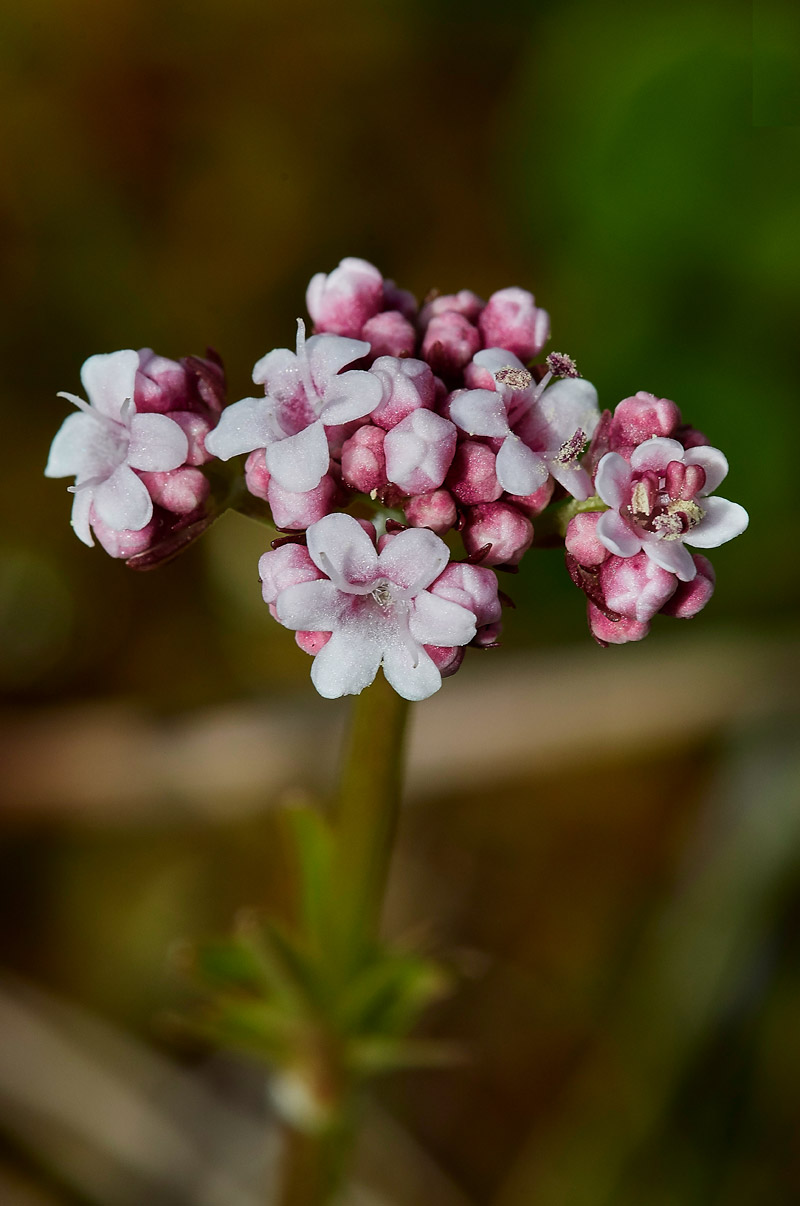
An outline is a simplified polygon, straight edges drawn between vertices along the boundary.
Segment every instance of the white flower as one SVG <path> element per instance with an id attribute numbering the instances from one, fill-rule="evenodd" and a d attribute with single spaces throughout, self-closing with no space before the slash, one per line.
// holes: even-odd
<path id="1" fill-rule="evenodd" d="M 311 525 L 307 532 L 308 554 L 325 578 L 289 586 L 278 595 L 275 604 L 278 621 L 292 630 L 330 632 L 330 638 L 315 658 L 311 674 L 316 689 L 327 699 L 360 692 L 373 681 L 380 666 L 392 687 L 407 700 L 429 698 L 441 686 L 441 675 L 423 645 L 460 646 L 468 644 L 476 634 L 475 613 L 426 589 L 439 577 L 450 559 L 446 544 L 429 529 L 409 529 L 390 537 L 379 554 L 368 534 L 352 516 L 336 512 Z"/>
<path id="2" fill-rule="evenodd" d="M 267 354 L 254 366 L 253 381 L 264 385 L 266 397 L 244 399 L 225 409 L 215 430 L 206 437 L 206 450 L 225 461 L 241 453 L 266 448 L 266 465 L 271 476 L 286 490 L 299 493 L 315 489 L 329 468 L 330 457 L 325 426 L 337 426 L 366 416 L 383 401 L 383 385 L 377 376 L 362 370 L 340 371 L 369 353 L 370 346 L 367 342 L 329 334 L 314 335 L 306 341 L 304 323 L 298 319 L 296 354 L 282 347 Z"/>
<path id="3" fill-rule="evenodd" d="M 80 413 L 68 416 L 53 441 L 44 475 L 51 477 L 76 476 L 71 524 L 79 538 L 87 545 L 93 545 L 90 524 L 90 510 L 113 531 L 142 530 L 152 518 L 153 504 L 147 488 L 134 471 L 169 471 L 183 465 L 188 455 L 188 439 L 178 424 L 164 414 L 135 412 L 134 391 L 140 354 L 133 349 L 89 357 L 81 368 L 81 380 L 89 402 L 66 392 L 58 394 L 78 406 Z"/>

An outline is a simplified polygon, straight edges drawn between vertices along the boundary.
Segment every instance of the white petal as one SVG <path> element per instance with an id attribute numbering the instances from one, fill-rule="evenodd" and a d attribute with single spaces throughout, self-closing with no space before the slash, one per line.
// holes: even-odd
<path id="1" fill-rule="evenodd" d="M 445 646 L 464 646 L 474 638 L 476 630 L 476 619 L 474 614 L 465 607 L 423 590 L 415 599 L 413 612 L 409 626 L 412 636 L 422 644 Z"/>
<path id="2" fill-rule="evenodd" d="M 477 352 L 473 358 L 473 363 L 487 370 L 494 377 L 502 368 L 509 367 L 524 370 L 524 366 L 514 353 L 499 347 L 492 347 Z"/>
<path id="3" fill-rule="evenodd" d="M 152 500 L 142 480 L 126 465 L 121 465 L 108 479 L 92 490 L 94 505 L 98 518 L 114 530 L 141 530 L 151 519 L 153 512 Z"/>
<path id="4" fill-rule="evenodd" d="M 518 436 L 512 434 L 507 437 L 497 454 L 496 463 L 496 472 L 499 483 L 509 493 L 522 496 L 534 493 L 546 482 L 548 475 L 548 467 L 540 455 L 528 448 Z"/>
<path id="5" fill-rule="evenodd" d="M 291 630 L 332 632 L 339 627 L 343 606 L 349 601 L 334 584 L 327 580 L 312 580 L 287 587 L 278 595 L 275 606 L 279 622 Z"/>
<path id="6" fill-rule="evenodd" d="M 562 378 L 545 389 L 536 408 L 548 430 L 547 448 L 555 451 L 579 429 L 583 430 L 587 438 L 592 435 L 599 420 L 598 394 L 593 384 L 584 378 Z"/>
<path id="7" fill-rule="evenodd" d="M 88 399 L 97 410 L 116 421 L 120 420 L 122 408 L 125 402 L 134 399 L 135 379 L 139 364 L 139 355 L 137 351 L 130 349 L 107 354 L 95 355 L 87 359 L 82 366 L 80 376 Z"/>
<path id="8" fill-rule="evenodd" d="M 553 459 L 549 463 L 550 473 L 577 501 L 583 501 L 589 498 L 592 492 L 591 478 L 588 472 L 574 461 L 565 465 Z"/>
<path id="9" fill-rule="evenodd" d="M 95 446 L 101 434 L 100 425 L 97 419 L 86 413 L 71 414 L 63 423 L 52 442 L 44 475 L 51 478 L 69 476 L 94 476 L 97 471 Z"/>
<path id="10" fill-rule="evenodd" d="M 355 586 L 354 594 L 370 589 L 378 574 L 378 555 L 370 538 L 354 517 L 341 513 L 333 513 L 311 525 L 306 532 L 308 552 L 315 565 L 335 582 L 340 589 L 348 591 Z"/>
<path id="11" fill-rule="evenodd" d="M 443 570 L 449 561 L 449 550 L 444 541 L 427 528 L 412 528 L 397 534 L 384 547 L 378 559 L 378 572 L 393 582 L 410 591 L 411 596 L 431 584 Z"/>
<path id="12" fill-rule="evenodd" d="M 684 462 L 685 452 L 683 447 L 678 441 L 664 437 L 652 437 L 636 447 L 630 456 L 630 464 L 633 470 L 646 470 L 650 469 L 661 471 L 672 461 Z"/>
<path id="13" fill-rule="evenodd" d="M 718 497 L 703 498 L 702 508 L 705 513 L 704 518 L 684 538 L 686 543 L 698 548 L 710 548 L 717 547 L 739 535 L 747 528 L 749 521 L 748 513 L 741 505 Z"/>
<path id="14" fill-rule="evenodd" d="M 429 656 L 421 646 L 414 653 L 405 645 L 399 642 L 390 644 L 383 652 L 383 668 L 386 679 L 399 695 L 411 701 L 426 699 L 441 687 L 441 674 Z"/>
<path id="15" fill-rule="evenodd" d="M 371 346 L 368 342 L 331 334 L 320 334 L 308 338 L 305 345 L 314 384 L 321 393 L 325 392 L 331 381 L 342 369 L 369 354 Z"/>
<path id="16" fill-rule="evenodd" d="M 89 518 L 91 509 L 93 492 L 91 487 L 74 492 L 71 519 L 71 526 L 80 540 L 89 547 L 94 547 L 94 541 L 92 537 Z"/>
<path id="17" fill-rule="evenodd" d="M 282 433 L 275 416 L 275 404 L 270 398 L 246 398 L 225 408 L 215 429 L 206 436 L 204 441 L 206 449 L 210 454 L 223 460 L 227 460 L 236 455 L 267 447 L 272 440 L 280 437 Z"/>
<path id="18" fill-rule="evenodd" d="M 696 577 L 697 571 L 694 561 L 689 551 L 681 541 L 677 540 L 670 541 L 658 538 L 645 541 L 643 545 L 644 550 L 648 557 L 662 568 L 677 575 L 680 580 L 686 582 L 691 581 Z"/>
<path id="19" fill-rule="evenodd" d="M 699 491 L 700 497 L 713 493 L 727 475 L 729 466 L 727 459 L 720 450 L 709 446 L 699 446 L 688 450 L 684 453 L 684 463 L 688 465 L 699 465 L 705 470 L 706 478 L 703 488 Z"/>
<path id="20" fill-rule="evenodd" d="M 624 557 L 629 557 L 634 555 L 642 549 L 642 540 L 623 519 L 617 511 L 610 510 L 603 513 L 597 523 L 596 532 L 597 536 L 605 547 L 613 554 Z"/>
<path id="21" fill-rule="evenodd" d="M 373 640 L 361 638 L 356 631 L 347 630 L 335 632 L 314 660 L 311 672 L 311 678 L 319 694 L 326 698 L 336 698 L 350 694 L 358 694 L 373 682 L 381 662 L 381 647 Z"/>
<path id="22" fill-rule="evenodd" d="M 319 421 L 313 423 L 295 435 L 270 443 L 266 451 L 267 468 L 277 483 L 285 489 L 297 493 L 304 493 L 316 488 L 329 467 L 330 454 L 323 424 Z"/>
<path id="23" fill-rule="evenodd" d="M 477 389 L 465 391 L 452 400 L 450 408 L 450 414 L 452 421 L 469 434 L 502 438 L 510 431 L 504 399 L 500 393 L 491 390 Z"/>
<path id="24" fill-rule="evenodd" d="M 295 353 L 287 348 L 279 348 L 269 352 L 257 362 L 253 369 L 252 378 L 255 383 L 263 385 L 267 394 L 279 401 L 293 397 L 302 385 L 300 363 Z"/>
<path id="25" fill-rule="evenodd" d="M 368 371 L 354 370 L 334 377 L 327 386 L 324 396 L 324 405 L 321 416 L 324 423 L 329 426 L 345 423 L 367 416 L 380 404 L 383 398 L 383 386 L 380 378 Z"/>
<path id="26" fill-rule="evenodd" d="M 604 455 L 598 464 L 595 480 L 595 489 L 602 501 L 612 508 L 617 509 L 629 502 L 632 473 L 629 463 L 619 453 L 611 452 Z"/>
<path id="27" fill-rule="evenodd" d="M 149 471 L 169 471 L 184 464 L 188 456 L 188 440 L 186 434 L 176 422 L 164 414 L 156 413 L 133 414 L 131 421 L 131 435 L 127 458 L 127 462 L 132 468 Z"/>

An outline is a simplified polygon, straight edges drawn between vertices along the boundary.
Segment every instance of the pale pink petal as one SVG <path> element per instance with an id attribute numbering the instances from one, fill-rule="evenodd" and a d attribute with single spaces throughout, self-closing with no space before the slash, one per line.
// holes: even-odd
<path id="1" fill-rule="evenodd" d="M 533 412 L 538 413 L 547 431 L 546 448 L 555 452 L 580 429 L 588 438 L 593 434 L 600 417 L 597 392 L 593 384 L 584 378 L 562 378 L 546 388 Z"/>
<path id="2" fill-rule="evenodd" d="M 592 495 L 592 484 L 590 474 L 576 462 L 564 464 L 552 458 L 549 462 L 550 471 L 553 476 L 568 492 L 574 498 L 579 501 L 584 501 Z"/>
<path id="3" fill-rule="evenodd" d="M 319 334 L 307 339 L 305 345 L 314 384 L 321 393 L 325 393 L 332 383 L 332 379 L 345 367 L 368 355 L 370 351 L 370 344 L 365 341 L 332 334 Z"/>
<path id="4" fill-rule="evenodd" d="M 684 539 L 686 543 L 698 548 L 711 548 L 719 546 L 744 532 L 749 522 L 748 512 L 740 505 L 718 497 L 703 498 L 702 508 L 705 513 L 703 519 L 687 533 Z"/>
<path id="5" fill-rule="evenodd" d="M 632 474 L 630 466 L 626 460 L 618 453 L 611 452 L 604 455 L 599 463 L 595 478 L 595 488 L 598 495 L 608 506 L 617 509 L 629 502 Z"/>
<path id="6" fill-rule="evenodd" d="M 266 447 L 273 439 L 280 438 L 283 433 L 277 422 L 274 402 L 268 398 L 246 398 L 223 409 L 218 426 L 205 437 L 205 447 L 210 454 L 223 460 L 227 460 L 236 455 Z"/>
<path id="7" fill-rule="evenodd" d="M 453 459 L 457 441 L 457 430 L 455 425 L 435 412 L 421 409 L 414 411 L 388 432 L 384 444 L 387 479 L 409 494 L 425 493 L 442 485 Z"/>
<path id="8" fill-rule="evenodd" d="M 315 659 L 311 671 L 311 678 L 319 694 L 326 698 L 337 698 L 350 694 L 358 694 L 373 682 L 381 662 L 381 646 L 373 640 L 362 636 L 357 629 L 346 629 L 334 633 Z"/>
<path id="9" fill-rule="evenodd" d="M 470 435 L 488 436 L 501 438 L 507 435 L 510 431 L 505 403 L 501 394 L 488 390 L 478 389 L 464 391 L 452 400 L 450 408 L 450 415 L 453 422 Z"/>
<path id="10" fill-rule="evenodd" d="M 323 422 L 328 426 L 346 423 L 365 417 L 379 406 L 383 398 L 383 385 L 377 376 L 367 371 L 353 370 L 334 377 L 325 389 L 324 406 L 321 415 Z"/>
<path id="11" fill-rule="evenodd" d="M 302 377 L 300 363 L 296 354 L 288 349 L 280 348 L 269 352 L 257 362 L 253 369 L 252 378 L 255 383 L 263 385 L 267 395 L 279 402 L 292 400 L 302 390 Z"/>
<path id="12" fill-rule="evenodd" d="M 175 469 L 184 464 L 188 456 L 188 439 L 181 427 L 165 414 L 147 413 L 132 415 L 130 427 L 131 436 L 128 450 L 127 461 L 132 468 L 148 471 L 167 471 Z"/>
<path id="13" fill-rule="evenodd" d="M 454 602 L 426 591 L 421 591 L 414 600 L 413 611 L 409 624 L 411 634 L 419 643 L 446 646 L 464 646 L 475 637 L 476 621 L 474 613 Z"/>
<path id="14" fill-rule="evenodd" d="M 87 488 L 83 490 L 77 490 L 74 495 L 71 516 L 71 526 L 80 540 L 86 545 L 90 547 L 94 546 L 90 525 L 90 513 L 92 502 L 92 488 Z"/>
<path id="15" fill-rule="evenodd" d="M 81 369 L 81 380 L 90 403 L 100 412 L 110 418 L 119 421 L 124 403 L 128 400 L 133 401 L 136 375 L 139 365 L 139 355 L 137 351 L 129 349 L 108 354 L 94 355 L 86 360 Z"/>
<path id="16" fill-rule="evenodd" d="M 596 533 L 598 538 L 609 551 L 619 556 L 626 557 L 633 556 L 642 549 L 642 541 L 638 534 L 624 521 L 617 511 L 609 510 L 602 514 L 597 523 Z"/>
<path id="17" fill-rule="evenodd" d="M 501 347 L 489 347 L 476 353 L 473 359 L 473 363 L 485 369 L 494 377 L 497 372 L 506 367 L 521 369 L 525 368 L 521 360 L 512 352 Z"/>
<path id="18" fill-rule="evenodd" d="M 98 461 L 96 446 L 101 434 L 101 423 L 89 413 L 77 413 L 67 416 L 52 442 L 44 475 L 51 478 L 74 476 L 94 477 L 106 466 Z M 114 470 L 112 461 L 108 471 Z"/>
<path id="19" fill-rule="evenodd" d="M 682 542 L 678 540 L 651 539 L 645 541 L 643 545 L 644 551 L 658 566 L 675 574 L 682 581 L 692 581 L 696 575 L 697 571 L 693 558 Z"/>
<path id="20" fill-rule="evenodd" d="M 533 493 L 546 482 L 548 475 L 548 467 L 541 456 L 531 450 L 514 434 L 507 436 L 498 453 L 495 467 L 498 481 L 506 492 L 517 495 L 528 495 Z"/>
<path id="21" fill-rule="evenodd" d="M 633 450 L 630 459 L 631 468 L 635 470 L 651 470 L 662 471 L 672 461 L 684 462 L 685 456 L 685 451 L 683 447 L 678 441 L 664 437 L 654 437 L 645 441 Z"/>
<path id="22" fill-rule="evenodd" d="M 309 554 L 317 567 L 334 581 L 339 588 L 349 590 L 355 587 L 354 593 L 368 592 L 378 575 L 378 555 L 370 538 L 354 517 L 341 513 L 334 513 L 324 517 L 309 527 L 307 534 L 307 545 Z"/>
<path id="23" fill-rule="evenodd" d="M 316 488 L 329 468 L 330 456 L 323 424 L 317 421 L 296 434 L 269 444 L 266 450 L 266 463 L 268 470 L 279 486 L 295 493 L 304 493 Z"/>
<path id="24" fill-rule="evenodd" d="M 153 505 L 150 495 L 141 479 L 126 465 L 120 465 L 110 477 L 92 490 L 94 508 L 100 520 L 115 531 L 130 530 L 138 531 L 148 523 L 153 513 Z"/>
<path id="25" fill-rule="evenodd" d="M 699 446 L 687 450 L 684 454 L 684 464 L 689 465 L 699 465 L 704 469 L 706 476 L 705 482 L 698 494 L 704 496 L 713 493 L 725 478 L 728 472 L 728 460 L 720 450 L 709 446 Z"/>
<path id="26" fill-rule="evenodd" d="M 427 528 L 414 528 L 399 533 L 386 544 L 379 556 L 377 573 L 411 592 L 425 588 L 438 577 L 448 563 L 449 551 L 445 542 Z"/>
<path id="27" fill-rule="evenodd" d="M 348 603 L 348 599 L 331 581 L 318 579 L 292 585 L 279 592 L 275 604 L 278 621 L 289 629 L 307 631 L 333 631 L 339 627 L 343 609 Z"/>
<path id="28" fill-rule="evenodd" d="M 415 651 L 399 641 L 385 648 L 383 652 L 383 668 L 386 679 L 398 694 L 407 699 L 413 701 L 427 698 L 436 692 L 441 686 L 441 674 L 428 654 L 420 647 Z"/>

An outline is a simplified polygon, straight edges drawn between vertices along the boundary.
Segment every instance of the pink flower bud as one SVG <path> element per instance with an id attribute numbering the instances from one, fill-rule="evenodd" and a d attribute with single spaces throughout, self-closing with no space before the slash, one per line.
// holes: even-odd
<path id="1" fill-rule="evenodd" d="M 550 321 L 547 312 L 537 307 L 532 294 L 520 288 L 512 287 L 493 293 L 477 321 L 484 347 L 500 347 L 515 354 L 524 363 L 539 352 L 547 341 L 550 333 Z"/>
<path id="2" fill-rule="evenodd" d="M 628 558 L 611 555 L 603 562 L 600 571 L 600 587 L 608 609 L 626 618 L 643 624 L 648 622 L 667 602 L 675 592 L 678 580 L 675 575 L 657 565 L 646 553 L 641 552 Z"/>
<path id="3" fill-rule="evenodd" d="M 469 506 L 497 500 L 503 492 L 495 471 L 496 459 L 495 453 L 485 444 L 469 440 L 462 440 L 457 447 L 455 455 L 446 479 L 447 486 L 453 495 L 462 505 Z"/>
<path id="4" fill-rule="evenodd" d="M 270 481 L 270 475 L 266 466 L 265 449 L 256 449 L 248 455 L 245 465 L 245 481 L 247 489 L 252 495 L 265 501 L 268 501 L 268 492 Z"/>
<path id="5" fill-rule="evenodd" d="M 411 526 L 429 528 L 438 535 L 442 535 L 455 526 L 457 519 L 457 510 L 451 494 L 444 487 L 410 498 L 406 503 L 404 509 L 406 519 Z"/>
<path id="6" fill-rule="evenodd" d="M 516 495 L 505 493 L 503 500 L 513 505 L 530 518 L 536 517 L 547 507 L 551 500 L 556 483 L 552 477 L 548 477 L 544 484 L 537 490 L 527 496 Z"/>
<path id="7" fill-rule="evenodd" d="M 471 360 L 480 347 L 480 336 L 477 328 L 462 315 L 454 311 L 446 311 L 433 317 L 429 323 L 423 339 L 422 354 L 436 374 L 451 378 L 457 375 Z"/>
<path id="8" fill-rule="evenodd" d="M 320 579 L 324 576 L 312 560 L 304 544 L 289 543 L 268 551 L 261 556 L 258 567 L 264 601 L 269 604 L 274 603 L 281 591 L 291 586 L 310 581 Z"/>
<path id="9" fill-rule="evenodd" d="M 502 632 L 502 623 L 499 621 L 478 627 L 475 637 L 471 643 L 472 647 L 483 649 L 491 648 L 497 645 Z"/>
<path id="10" fill-rule="evenodd" d="M 306 303 L 317 332 L 325 332 L 356 338 L 360 337 L 363 325 L 381 309 L 383 301 L 383 278 L 378 269 L 366 261 L 355 258 L 345 258 L 330 274 L 318 273 L 310 281 L 306 295 Z"/>
<path id="11" fill-rule="evenodd" d="M 680 410 L 674 402 L 660 398 L 640 390 L 635 396 L 625 399 L 618 404 L 613 414 L 608 435 L 610 451 L 618 452 L 627 458 L 635 447 L 654 436 L 671 437 L 681 422 Z"/>
<path id="12" fill-rule="evenodd" d="M 423 647 L 433 661 L 443 678 L 451 676 L 457 672 L 463 661 L 465 651 L 464 647 L 424 645 Z"/>
<path id="13" fill-rule="evenodd" d="M 502 607 L 498 594 L 498 584 L 496 575 L 491 569 L 466 562 L 451 562 L 428 589 L 432 593 L 464 607 L 475 615 L 478 629 L 499 623 L 502 615 Z"/>
<path id="14" fill-rule="evenodd" d="M 345 442 L 342 452 L 342 472 L 344 480 L 348 486 L 363 493 L 368 494 L 385 486 L 387 482 L 384 448 L 385 433 L 383 429 L 367 423 L 363 425 Z"/>
<path id="15" fill-rule="evenodd" d="M 479 557 L 480 565 L 516 565 L 533 542 L 534 531 L 532 522 L 513 507 L 501 501 L 476 505 L 468 511 L 462 536 L 468 555 L 477 557 L 487 545 L 491 546 Z"/>
<path id="16" fill-rule="evenodd" d="M 413 412 L 420 409 L 433 410 L 436 393 L 435 378 L 428 364 L 421 360 L 410 358 L 401 359 L 391 356 L 382 356 L 374 362 L 370 373 L 378 377 L 383 388 L 382 402 L 370 414 L 371 421 L 388 431 Z"/>
<path id="17" fill-rule="evenodd" d="M 361 331 L 361 338 L 369 342 L 371 346 L 371 354 L 375 357 L 389 356 L 396 357 L 405 357 L 412 356 L 416 346 L 416 332 L 414 327 L 404 315 L 396 310 L 387 310 L 375 315 L 366 321 Z"/>
<path id="18" fill-rule="evenodd" d="M 213 427 L 212 423 L 207 417 L 196 412 L 186 411 L 171 411 L 169 417 L 181 427 L 187 437 L 188 449 L 186 464 L 192 466 L 200 466 L 209 462 L 215 458 L 205 450 L 204 438 Z"/>
<path id="19" fill-rule="evenodd" d="M 590 630 L 596 641 L 602 646 L 606 646 L 610 644 L 620 644 L 643 639 L 649 632 L 650 624 L 623 617 L 615 621 L 606 616 L 593 603 L 587 602 L 587 614 Z"/>
<path id="20" fill-rule="evenodd" d="M 134 401 L 137 413 L 170 413 L 177 411 L 190 411 L 204 416 L 213 424 L 225 403 L 225 377 L 221 362 L 217 359 L 196 357 L 190 356 L 177 361 L 161 356 L 146 348 L 139 351 L 139 367 L 135 376 Z"/>
<path id="21" fill-rule="evenodd" d="M 600 512 L 576 514 L 570 521 L 567 528 L 565 540 L 566 551 L 573 556 L 581 566 L 598 566 L 610 556 L 609 551 L 596 534 L 597 523 L 600 517 Z"/>
<path id="22" fill-rule="evenodd" d="M 161 528 L 160 520 L 156 514 L 145 527 L 138 531 L 128 530 L 117 531 L 109 527 L 100 519 L 92 507 L 91 516 L 91 526 L 98 541 L 109 556 L 118 559 L 127 559 L 147 551 L 156 538 Z"/>
<path id="23" fill-rule="evenodd" d="M 710 441 L 706 435 L 701 431 L 688 424 L 682 424 L 674 431 L 674 438 L 678 440 L 686 450 L 693 448 L 710 445 Z"/>
<path id="24" fill-rule="evenodd" d="M 304 530 L 334 509 L 339 493 L 339 488 L 332 474 L 328 473 L 321 480 L 318 486 L 308 492 L 293 492 L 285 489 L 273 478 L 268 482 L 268 500 L 276 528 L 291 530 Z"/>
<path id="25" fill-rule="evenodd" d="M 425 303 L 421 310 L 419 319 L 421 328 L 425 330 L 433 318 L 447 312 L 453 312 L 463 315 L 470 323 L 475 324 L 486 303 L 476 294 L 466 289 L 454 294 L 435 296 Z"/>
<path id="26" fill-rule="evenodd" d="M 316 656 L 328 642 L 332 634 L 330 632 L 310 631 L 297 631 L 295 634 L 295 640 L 298 646 L 306 653 L 312 656 Z"/>
<path id="27" fill-rule="evenodd" d="M 419 409 L 413 411 L 387 433 L 384 445 L 388 480 L 410 495 L 424 494 L 442 485 L 455 453 L 457 434 L 454 424 L 430 410 Z"/>
<path id="28" fill-rule="evenodd" d="M 710 561 L 702 555 L 694 555 L 693 560 L 697 569 L 697 576 L 691 582 L 679 582 L 674 594 L 661 609 L 662 614 L 678 618 L 691 618 L 703 608 L 712 596 L 715 584 L 715 572 Z"/>
<path id="29" fill-rule="evenodd" d="M 204 505 L 210 493 L 210 483 L 200 469 L 188 467 L 182 467 L 174 470 L 159 472 L 140 472 L 139 476 L 143 480 L 154 503 L 177 515 L 188 515 Z"/>
<path id="30" fill-rule="evenodd" d="M 383 302 L 382 309 L 386 311 L 398 311 L 412 323 L 416 320 L 418 309 L 418 304 L 414 295 L 409 291 L 398 287 L 392 279 L 384 279 L 383 286 Z"/>

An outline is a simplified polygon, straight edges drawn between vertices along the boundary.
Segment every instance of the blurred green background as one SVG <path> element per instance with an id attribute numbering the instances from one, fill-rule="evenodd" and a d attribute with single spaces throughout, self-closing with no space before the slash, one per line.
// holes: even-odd
<path id="1" fill-rule="evenodd" d="M 475 655 L 421 714 L 389 917 L 393 932 L 423 925 L 435 947 L 463 958 L 465 986 L 430 1019 L 431 1033 L 458 1036 L 472 1054 L 466 1067 L 385 1082 L 357 1171 L 372 1201 L 562 1206 L 775 1206 L 800 1199 L 798 1075 L 800 811 L 796 499 L 798 316 L 800 312 L 800 136 L 792 8 L 762 4 L 754 42 L 750 5 L 681 2 L 641 9 L 624 3 L 421 0 L 382 4 L 263 1 L 32 0 L 0 14 L 3 102 L 0 220 L 4 282 L 2 402 L 6 440 L 0 604 L 4 787 L 1 875 L 5 1052 L 0 1069 L 0 1201 L 12 1203 L 243 1203 L 249 1188 L 208 1188 L 265 1103 L 259 1074 L 224 1058 L 171 1045 L 157 1018 L 177 991 L 163 963 L 173 941 L 226 927 L 239 904 L 285 905 L 289 890 L 273 809 L 290 787 L 325 793 L 346 708 L 312 698 L 307 659 L 265 612 L 256 581 L 264 530 L 229 515 L 177 563 L 142 577 L 74 539 L 64 484 L 41 477 L 48 448 L 87 355 L 143 345 L 175 357 L 214 346 L 228 365 L 231 400 L 249 393 L 251 365 L 269 348 L 290 343 L 310 275 L 358 254 L 413 291 L 531 287 L 553 318 L 553 346 L 573 355 L 608 407 L 640 388 L 672 398 L 732 463 L 724 493 L 750 510 L 749 533 L 714 553 L 718 594 L 694 623 L 656 622 L 647 644 L 600 652 L 587 637 L 583 606 L 556 551 L 531 553 L 509 587 L 516 600 L 502 653 Z M 155 1133 L 184 1128 L 156 1162 L 142 1113 L 162 1092 L 170 1105 Z M 221 1109 L 238 1111 L 230 1144 L 209 1148 L 206 1132 Z M 114 1075 L 139 1104 L 103 1097 Z"/>

